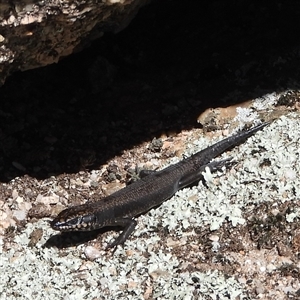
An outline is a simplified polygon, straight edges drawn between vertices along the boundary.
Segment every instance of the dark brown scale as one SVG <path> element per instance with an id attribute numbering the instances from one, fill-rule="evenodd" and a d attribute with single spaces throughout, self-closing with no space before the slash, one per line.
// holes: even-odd
<path id="1" fill-rule="evenodd" d="M 93 203 L 88 203 L 63 210 L 51 223 L 51 227 L 56 230 L 63 231 L 88 231 L 98 229 L 107 226 L 121 226 L 126 228 L 120 235 L 109 247 L 113 247 L 123 243 L 133 231 L 136 225 L 134 217 L 160 204 L 174 195 L 179 190 L 201 179 L 206 167 L 209 167 L 212 172 L 230 163 L 231 158 L 215 162 L 209 162 L 214 158 L 229 149 L 240 144 L 255 133 L 270 123 L 264 123 L 248 130 L 240 132 L 232 136 L 222 140 L 211 146 L 205 149 L 200 151 L 188 158 L 183 160 L 160 171 L 154 171 L 141 179 L 103 199 Z"/>

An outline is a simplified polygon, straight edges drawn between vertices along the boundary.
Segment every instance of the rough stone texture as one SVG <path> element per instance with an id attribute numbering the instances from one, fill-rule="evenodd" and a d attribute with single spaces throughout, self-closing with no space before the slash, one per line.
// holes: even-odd
<path id="1" fill-rule="evenodd" d="M 0 89 L 0 219 L 5 232 L 0 238 L 0 298 L 5 300 L 32 299 L 36 300 L 87 299 L 185 299 L 250 299 L 265 300 L 300 299 L 300 184 L 299 180 L 300 74 L 299 20 L 300 1 L 206 1 L 158 0 L 141 9 L 129 26 L 118 34 L 106 34 L 86 50 L 46 67 L 13 74 Z M 238 104 L 244 121 L 258 114 L 260 119 L 277 119 L 279 114 L 288 113 L 244 144 L 228 152 L 238 162 L 231 169 L 213 174 L 215 182 L 204 188 L 202 183 L 179 193 L 161 206 L 138 218 L 138 228 L 130 239 L 114 253 L 104 250 L 107 243 L 119 233 L 108 229 L 90 234 L 61 236 L 54 232 L 47 222 L 64 208 L 89 201 L 96 201 L 129 181 L 136 168 L 155 169 L 191 153 L 195 147 L 199 150 L 237 129 L 238 125 L 233 122 Z M 49 239 L 69 243 L 66 248 L 43 247 Z M 221 220 L 225 217 L 219 228 L 211 232 L 209 220 Z M 153 138 L 163 140 L 163 146 L 158 153 L 153 148 Z M 237 223 L 241 214 L 245 221 L 244 225 Z"/>
<path id="2" fill-rule="evenodd" d="M 132 20 L 139 8 L 147 2 L 147 0 L 84 0 L 80 1 L 56 0 L 24 0 L 22 1 L 3 1 L 0 5 L 0 84 L 3 84 L 8 75 L 17 70 L 25 70 L 43 66 L 58 62 L 60 58 L 66 56 L 83 48 L 93 40 L 102 36 L 104 32 L 117 32 L 123 29 Z"/>

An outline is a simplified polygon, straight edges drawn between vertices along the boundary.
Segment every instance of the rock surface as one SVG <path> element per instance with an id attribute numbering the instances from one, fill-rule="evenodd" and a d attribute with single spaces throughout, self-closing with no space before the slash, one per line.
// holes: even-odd
<path id="1" fill-rule="evenodd" d="M 87 49 L 46 67 L 13 74 L 0 89 L 0 232 L 0 295 L 7 300 L 24 299 L 24 295 L 31 299 L 145 299 L 299 299 L 300 291 L 300 184 L 299 180 L 300 74 L 299 62 L 300 52 L 298 33 L 300 1 L 206 1 L 158 0 L 141 9 L 126 29 L 117 34 L 106 34 Z M 238 162 L 231 169 L 213 174 L 214 181 L 185 189 L 159 207 L 137 218 L 138 226 L 131 238 L 114 253 L 103 249 L 118 233 L 107 228 L 100 232 L 65 236 L 53 231 L 48 222 L 64 208 L 90 201 L 96 201 L 128 183 L 135 168 L 154 169 L 163 167 L 208 146 L 238 129 L 240 122 L 252 124 L 258 118 L 262 120 L 276 119 L 270 126 L 227 154 Z"/>
<path id="2" fill-rule="evenodd" d="M 100 2 L 96 0 L 70 1 L 56 0 L 48 0 L 42 1 L 30 0 L 16 1 L 5 1 L 0 4 L 0 23 L 1 27 L 0 32 L 0 83 L 3 84 L 8 75 L 17 70 L 26 70 L 58 62 L 60 58 L 64 57 L 83 48 L 96 38 L 101 37 L 104 32 L 118 32 L 128 25 L 140 7 L 145 4 L 149 0 L 104 0 Z"/>

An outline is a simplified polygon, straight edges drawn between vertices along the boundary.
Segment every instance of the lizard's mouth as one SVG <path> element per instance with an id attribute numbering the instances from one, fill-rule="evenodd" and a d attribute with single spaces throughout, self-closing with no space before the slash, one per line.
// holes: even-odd
<path id="1" fill-rule="evenodd" d="M 84 231 L 89 229 L 86 229 L 92 225 L 89 223 L 83 222 L 83 218 L 85 217 L 77 217 L 67 220 L 60 219 L 59 216 L 50 222 L 50 226 L 55 230 L 62 231 Z"/>

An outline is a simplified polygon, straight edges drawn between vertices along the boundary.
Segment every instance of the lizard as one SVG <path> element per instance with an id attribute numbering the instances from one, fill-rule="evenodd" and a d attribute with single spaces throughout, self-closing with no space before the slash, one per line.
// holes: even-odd
<path id="1" fill-rule="evenodd" d="M 240 144 L 270 123 L 265 122 L 247 130 L 241 131 L 218 142 L 178 162 L 158 171 L 152 171 L 146 170 L 140 173 L 141 179 L 98 201 L 75 206 L 65 209 L 61 212 L 50 222 L 50 226 L 55 230 L 62 231 L 90 231 L 109 226 L 117 226 L 125 228 L 121 233 L 107 248 L 112 248 L 124 243 L 134 230 L 137 224 L 135 217 L 159 205 L 173 196 L 177 191 L 194 183 L 202 179 L 204 170 L 208 169 L 213 172 L 229 164 L 232 158 L 229 158 L 218 161 L 210 161 L 214 158 L 220 155 L 224 152 Z"/>

